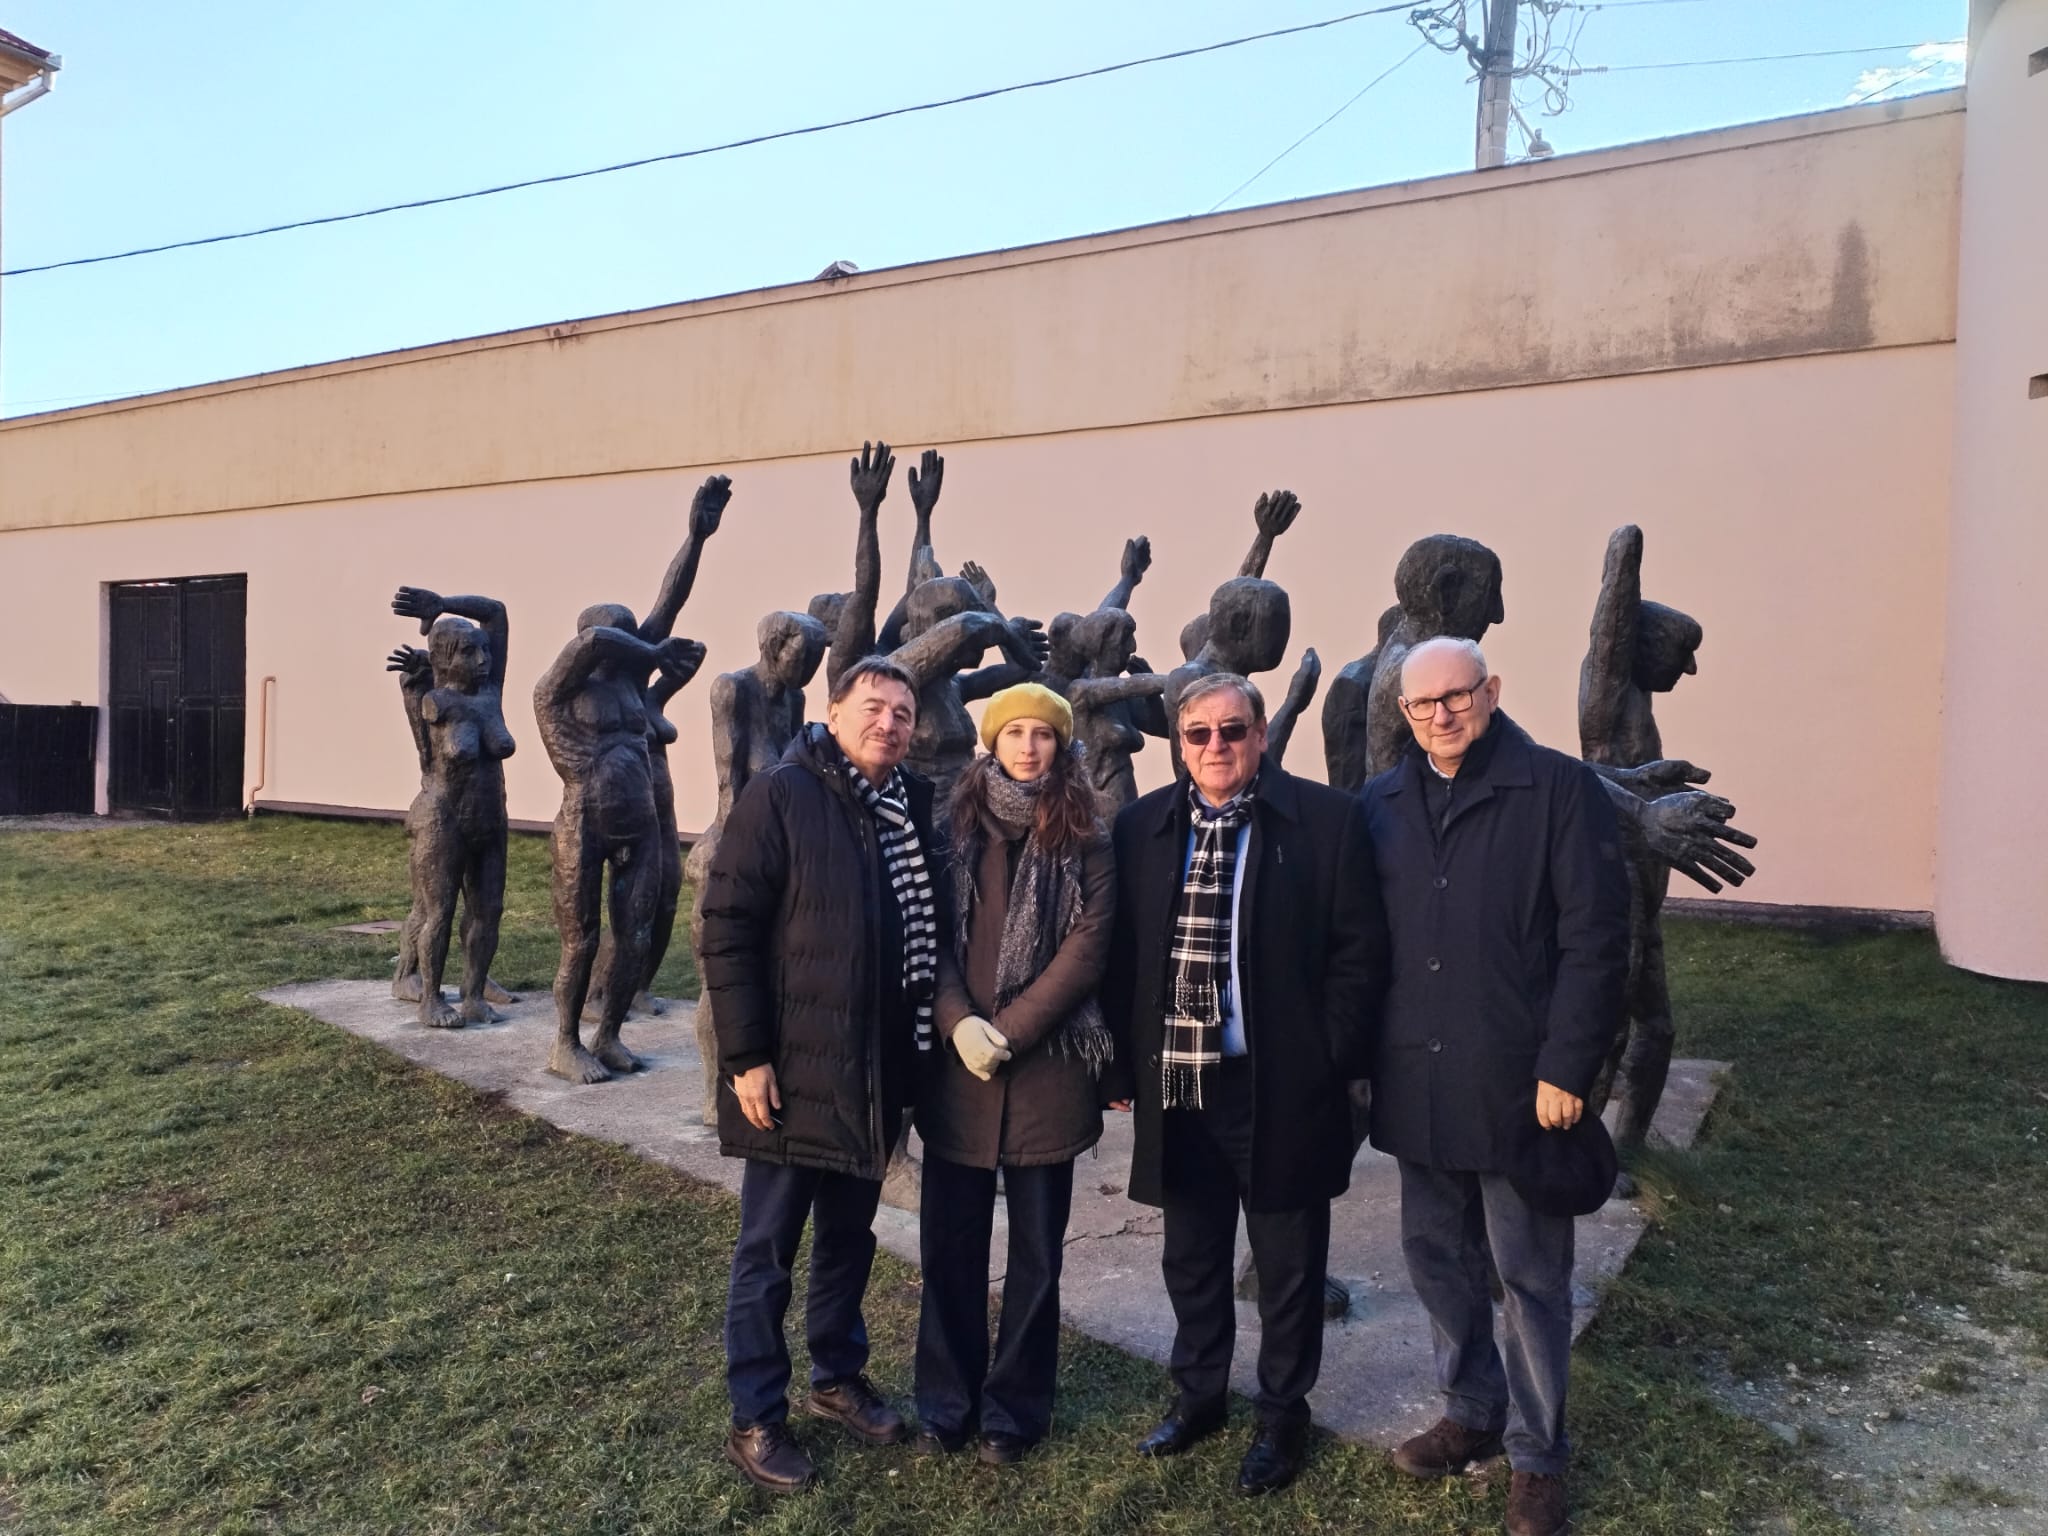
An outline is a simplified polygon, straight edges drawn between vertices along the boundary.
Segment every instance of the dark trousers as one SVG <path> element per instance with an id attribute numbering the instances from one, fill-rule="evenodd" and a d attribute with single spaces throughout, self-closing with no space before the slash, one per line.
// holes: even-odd
<path id="1" fill-rule="evenodd" d="M 728 1385 L 735 1426 L 784 1422 L 791 1362 L 783 1325 L 792 1291 L 792 1265 L 807 1219 L 813 1228 L 805 1322 L 813 1386 L 828 1386 L 863 1372 L 870 1347 L 861 1308 L 876 1246 L 872 1225 L 880 1196 L 880 1181 L 748 1159 L 742 1182 L 740 1233 L 733 1258 L 725 1326 Z"/>
<path id="2" fill-rule="evenodd" d="M 1250 1176 L 1253 1114 L 1251 1064 L 1242 1058 L 1227 1058 L 1211 1073 L 1202 1110 L 1168 1109 L 1163 1115 L 1164 1229 L 1162 1272 L 1178 1325 L 1169 1363 L 1182 1412 L 1199 1416 L 1224 1411 L 1236 1331 L 1234 1256 L 1237 1221 Z M 1256 1411 L 1261 1423 L 1307 1422 L 1307 1396 L 1319 1373 L 1323 1334 L 1323 1296 L 1329 1236 L 1329 1203 L 1318 1201 L 1302 1208 L 1275 1212 L 1245 1210 L 1245 1222 L 1257 1275 L 1261 1324 Z"/>
<path id="3" fill-rule="evenodd" d="M 1402 1161 L 1402 1247 L 1414 1288 L 1432 1319 L 1435 1363 L 1447 1417 L 1468 1428 L 1504 1433 L 1505 1448 L 1514 1470 L 1560 1475 L 1570 1459 L 1564 1420 L 1572 1322 L 1573 1220 L 1539 1214 L 1524 1201 L 1504 1174 L 1441 1171 Z M 1502 1340 L 1496 1347 L 1488 1254 L 1504 1288 Z"/>
<path id="4" fill-rule="evenodd" d="M 1009 1235 L 1001 1314 L 991 1360 L 987 1311 L 996 1173 L 951 1162 L 926 1152 L 922 1189 L 921 1250 L 923 1289 L 915 1368 L 916 1407 L 923 1428 L 950 1440 L 978 1427 L 1036 1443 L 1049 1430 L 1058 1359 L 1059 1281 L 1073 1186 L 1073 1163 L 1003 1169 Z"/>

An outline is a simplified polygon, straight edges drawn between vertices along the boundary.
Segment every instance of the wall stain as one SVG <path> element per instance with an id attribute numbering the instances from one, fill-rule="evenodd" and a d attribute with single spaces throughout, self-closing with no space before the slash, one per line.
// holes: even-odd
<path id="1" fill-rule="evenodd" d="M 1876 276 L 1868 237 L 1860 222 L 1850 218 L 1835 235 L 1833 269 L 1823 278 L 1798 250 L 1771 253 L 1728 270 L 1665 274 L 1671 298 L 1657 323 L 1626 331 L 1583 330 L 1561 350 L 1546 329 L 1537 328 L 1535 307 L 1514 299 L 1495 312 L 1481 346 L 1450 357 L 1397 361 L 1372 354 L 1354 319 L 1342 322 L 1335 356 L 1318 356 L 1280 374 L 1300 381 L 1292 388 L 1277 387 L 1270 342 L 1259 349 L 1263 388 L 1203 394 L 1196 407 L 1204 414 L 1235 414 L 1270 409 L 1481 390 L 1867 349 L 1876 343 Z M 1209 375 L 1244 371 L 1211 367 Z M 1710 315 L 1722 317 L 1717 325 L 1702 323 Z"/>

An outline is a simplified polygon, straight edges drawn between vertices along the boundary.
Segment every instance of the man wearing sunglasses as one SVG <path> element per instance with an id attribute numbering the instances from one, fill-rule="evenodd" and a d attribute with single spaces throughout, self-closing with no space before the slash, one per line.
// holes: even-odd
<path id="1" fill-rule="evenodd" d="M 1513 1468 L 1506 1529 L 1514 1536 L 1554 1536 L 1567 1528 L 1565 1398 L 1572 1320 L 1573 1218 L 1536 1209 L 1516 1185 L 1531 1116 L 1547 1132 L 1574 1125 L 1620 1026 L 1629 947 L 1628 890 L 1615 813 L 1599 778 L 1581 761 L 1537 745 L 1498 706 L 1502 686 L 1474 641 L 1442 636 L 1414 646 L 1402 661 L 1399 703 L 1415 737 L 1403 758 L 1362 790 L 1392 942 L 1390 983 L 1380 1018 L 1372 1070 L 1371 1142 L 1400 1161 L 1403 1249 L 1415 1290 L 1432 1319 L 1443 1418 L 1395 1450 L 1394 1464 L 1415 1477 L 1446 1478 L 1505 1451 Z M 1504 1337 L 1496 1347 L 1488 1258 L 1504 1286 Z"/>
<path id="2" fill-rule="evenodd" d="M 1118 891 L 1116 938 L 1101 1000 L 1118 1048 L 1103 1088 L 1106 1101 L 1132 1100 L 1136 1121 L 1129 1197 L 1164 1209 L 1163 1276 L 1178 1324 L 1170 1362 L 1177 1397 L 1169 1414 L 1137 1447 L 1145 1457 L 1175 1456 L 1224 1425 L 1235 1336 L 1234 1242 L 1242 1209 L 1257 1273 L 1261 1325 L 1254 1434 L 1236 1482 L 1241 1494 L 1262 1494 L 1286 1486 L 1301 1468 L 1309 1419 L 1306 1397 L 1320 1370 L 1330 1200 L 1347 1188 L 1352 1152 L 1346 1079 L 1363 1074 L 1385 961 L 1384 920 L 1361 803 L 1328 787 L 1294 778 L 1266 758 L 1267 722 L 1260 690 L 1240 674 L 1214 673 L 1193 680 L 1179 698 L 1176 725 L 1186 776 L 1126 807 L 1114 825 Z"/>

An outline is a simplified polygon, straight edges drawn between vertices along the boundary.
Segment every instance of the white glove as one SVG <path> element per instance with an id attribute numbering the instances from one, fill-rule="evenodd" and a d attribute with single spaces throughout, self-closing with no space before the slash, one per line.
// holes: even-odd
<path id="1" fill-rule="evenodd" d="M 985 1020 L 970 1014 L 957 1023 L 950 1038 L 966 1069 L 983 1081 L 991 1080 L 998 1065 L 1011 1059 L 1007 1038 Z"/>

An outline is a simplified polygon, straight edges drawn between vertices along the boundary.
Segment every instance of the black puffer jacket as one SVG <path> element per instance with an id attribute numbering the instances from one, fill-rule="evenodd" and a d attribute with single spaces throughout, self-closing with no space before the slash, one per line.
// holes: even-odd
<path id="1" fill-rule="evenodd" d="M 750 782 L 731 809 L 707 880 L 703 910 L 702 967 L 713 1006 L 721 1079 L 717 1120 L 723 1154 L 880 1179 L 885 1171 L 890 1134 L 911 1094 L 912 1019 L 900 988 L 900 932 L 872 817 L 854 796 L 838 745 L 815 723 L 794 741 L 779 764 Z M 910 806 L 933 878 L 942 950 L 950 941 L 944 852 L 933 835 L 931 785 L 905 770 Z M 765 1062 L 774 1064 L 782 1104 L 779 1127 L 764 1132 L 748 1123 L 730 1086 L 731 1077 Z"/>

